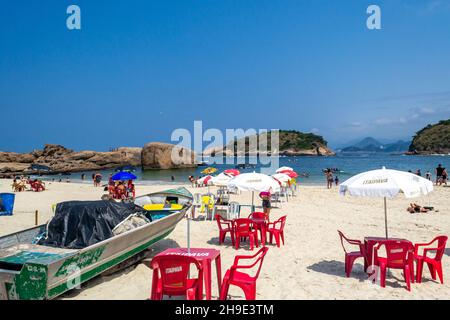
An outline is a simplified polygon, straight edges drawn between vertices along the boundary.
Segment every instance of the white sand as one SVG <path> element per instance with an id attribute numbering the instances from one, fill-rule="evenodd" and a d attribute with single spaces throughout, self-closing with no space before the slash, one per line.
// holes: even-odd
<path id="1" fill-rule="evenodd" d="M 392 270 L 392 275 L 388 277 L 386 289 L 368 283 L 362 267 L 362 260 L 357 261 L 350 279 L 344 276 L 344 256 L 336 230 L 340 229 L 351 238 L 362 239 L 366 236 L 384 236 L 383 200 L 346 197 L 339 196 L 337 188 L 330 190 L 321 187 L 300 187 L 299 195 L 280 209 L 272 209 L 271 220 L 287 214 L 286 235 L 286 245 L 279 248 L 271 245 L 258 282 L 257 299 L 448 299 L 450 295 L 450 249 L 446 249 L 443 260 L 444 272 L 447 282 L 443 285 L 431 279 L 428 269 L 424 268 L 424 280 L 422 284 L 413 284 L 411 293 L 407 291 L 400 271 Z M 390 236 L 409 239 L 413 242 L 426 242 L 438 235 L 450 235 L 450 188 L 439 187 L 429 196 L 413 200 L 419 204 L 433 206 L 440 211 L 427 214 L 409 214 L 405 210 L 410 201 L 401 196 L 388 202 Z M 26 192 L 16 194 L 15 216 L 0 218 L 0 236 L 34 226 L 34 210 L 40 210 L 40 224 L 52 217 L 51 204 L 69 200 L 99 200 L 104 190 L 89 185 L 69 183 L 51 183 L 48 190 L 42 193 Z M 83 285 L 81 290 L 76 290 L 61 296 L 66 299 L 148 299 L 151 286 L 151 270 L 141 263 L 135 267 L 107 276 L 98 277 Z M 191 247 L 210 247 L 220 249 L 222 258 L 222 274 L 232 264 L 235 254 L 249 254 L 246 249 L 234 250 L 228 241 L 222 246 L 217 245 L 218 229 L 215 222 L 192 221 L 191 226 Z M 155 253 L 172 246 L 186 247 L 186 221 L 182 220 L 169 237 L 153 247 Z M 137 186 L 137 195 L 165 189 L 167 186 Z M 232 196 L 232 200 L 244 203 L 251 203 L 251 193 L 244 193 L 239 196 Z M 233 299 L 244 299 L 241 290 L 231 286 L 230 293 Z M 9 192 L 11 181 L 0 179 L 0 192 Z M 213 271 L 213 299 L 218 297 L 217 282 Z M 205 192 L 205 189 L 189 189 L 193 192 Z"/>

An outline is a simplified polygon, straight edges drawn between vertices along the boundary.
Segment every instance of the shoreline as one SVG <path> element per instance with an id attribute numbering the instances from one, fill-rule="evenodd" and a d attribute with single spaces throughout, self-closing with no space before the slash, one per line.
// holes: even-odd
<path id="1" fill-rule="evenodd" d="M 290 199 L 279 208 L 272 208 L 270 216 L 271 222 L 287 214 L 285 233 L 286 243 L 279 248 L 268 244 L 269 251 L 263 265 L 258 283 L 257 299 L 336 299 L 343 300 L 425 299 L 447 299 L 450 294 L 450 285 L 447 281 L 444 285 L 431 280 L 429 273 L 425 272 L 425 280 L 420 284 L 413 285 L 411 293 L 407 291 L 400 271 L 392 270 L 386 288 L 370 285 L 362 267 L 362 261 L 357 260 L 350 278 L 344 276 L 344 254 L 336 231 L 341 229 L 347 237 L 361 240 L 368 236 L 384 236 L 383 201 L 379 199 L 361 198 L 339 195 L 337 187 L 329 190 L 324 187 L 299 185 L 296 197 Z M 428 196 L 411 200 L 400 196 L 388 201 L 389 232 L 392 237 L 404 238 L 416 243 L 428 242 L 436 236 L 450 234 L 450 188 L 438 187 Z M 34 211 L 39 210 L 39 224 L 46 223 L 53 215 L 51 206 L 62 201 L 81 200 L 99 200 L 104 193 L 103 188 L 95 187 L 87 183 L 67 183 L 51 182 L 45 192 L 17 192 L 14 215 L 0 217 L 0 235 L 5 235 L 34 226 Z M 135 299 L 142 300 L 148 298 L 151 286 L 151 270 L 141 263 L 116 273 L 98 277 L 82 285 L 81 290 L 75 290 L 63 295 L 58 299 Z M 223 245 L 218 244 L 218 229 L 215 221 L 191 220 L 191 247 L 220 249 L 223 271 L 230 267 L 236 254 L 250 254 L 246 247 L 236 250 L 232 247 L 228 237 Z M 169 247 L 187 247 L 187 220 L 182 220 L 168 237 L 153 246 L 149 253 L 151 257 Z M 136 185 L 137 196 L 175 187 L 175 183 L 162 185 Z M 412 201 L 422 205 L 431 205 L 437 210 L 427 214 L 410 214 L 405 210 Z M 232 195 L 230 200 L 245 204 L 251 203 L 251 192 L 243 192 L 239 195 Z M 450 274 L 450 254 L 447 250 L 443 257 L 444 274 Z M 8 180 L 0 180 L 0 192 L 10 192 L 10 184 Z M 234 299 L 244 299 L 243 292 L 233 287 L 230 292 Z M 193 188 L 186 186 L 191 193 L 206 192 L 207 188 Z M 213 300 L 218 294 L 217 282 L 213 281 Z M 249 209 L 242 210 L 241 216 L 246 217 Z M 215 192 L 217 187 L 210 187 L 211 192 Z"/>

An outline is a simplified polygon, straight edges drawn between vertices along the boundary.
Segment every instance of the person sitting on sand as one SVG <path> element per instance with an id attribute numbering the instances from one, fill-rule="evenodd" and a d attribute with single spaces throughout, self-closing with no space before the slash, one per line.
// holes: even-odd
<path id="1" fill-rule="evenodd" d="M 116 187 L 117 197 L 119 199 L 125 199 L 126 197 L 126 188 L 123 182 L 121 180 Z"/>
<path id="2" fill-rule="evenodd" d="M 135 185 L 134 185 L 132 180 L 128 180 L 127 187 L 127 191 L 128 197 L 132 197 L 134 200 L 135 196 Z"/>
<path id="3" fill-rule="evenodd" d="M 21 180 L 14 179 L 13 182 L 12 186 L 13 192 L 20 192 L 25 191 L 26 187 L 26 184 Z"/>
<path id="4" fill-rule="evenodd" d="M 408 212 L 413 213 L 417 213 L 422 212 L 420 213 L 425 213 L 429 212 L 429 209 L 420 206 L 415 203 L 410 203 L 410 205 L 407 209 Z"/>

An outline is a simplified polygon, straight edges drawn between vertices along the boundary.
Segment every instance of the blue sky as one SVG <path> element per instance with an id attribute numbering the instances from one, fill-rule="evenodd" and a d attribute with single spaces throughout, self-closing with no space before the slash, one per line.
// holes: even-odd
<path id="1" fill-rule="evenodd" d="M 75 149 L 105 150 L 119 146 L 140 146 L 149 141 L 170 141 L 171 132 L 177 128 L 193 129 L 193 120 L 203 120 L 203 128 L 275 128 L 317 132 L 334 145 L 360 137 L 369 136 L 386 139 L 408 138 L 426 124 L 450 117 L 450 1 L 438 0 L 341 1 L 327 0 L 201 0 L 29 1 L 17 0 L 2 2 L 0 12 L 0 107 L 2 117 L 0 151 L 30 151 L 48 143 L 59 143 Z M 382 11 L 382 30 L 371 31 L 366 28 L 366 10 L 369 4 L 378 4 Z M 81 30 L 69 31 L 66 27 L 66 9 L 71 3 L 81 7 Z"/>

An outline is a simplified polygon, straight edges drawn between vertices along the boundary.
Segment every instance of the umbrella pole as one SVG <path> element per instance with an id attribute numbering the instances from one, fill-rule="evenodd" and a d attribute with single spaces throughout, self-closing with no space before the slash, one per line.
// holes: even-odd
<path id="1" fill-rule="evenodd" d="M 254 191 L 252 191 L 252 209 L 251 207 L 252 213 L 255 211 L 254 206 Z"/>
<path id="2" fill-rule="evenodd" d="M 188 215 L 187 217 L 187 241 L 188 255 L 190 255 L 190 219 Z"/>
<path id="3" fill-rule="evenodd" d="M 384 205 L 385 221 L 385 229 L 386 239 L 388 239 L 388 234 L 387 219 L 387 201 L 385 196 L 384 198 Z"/>

